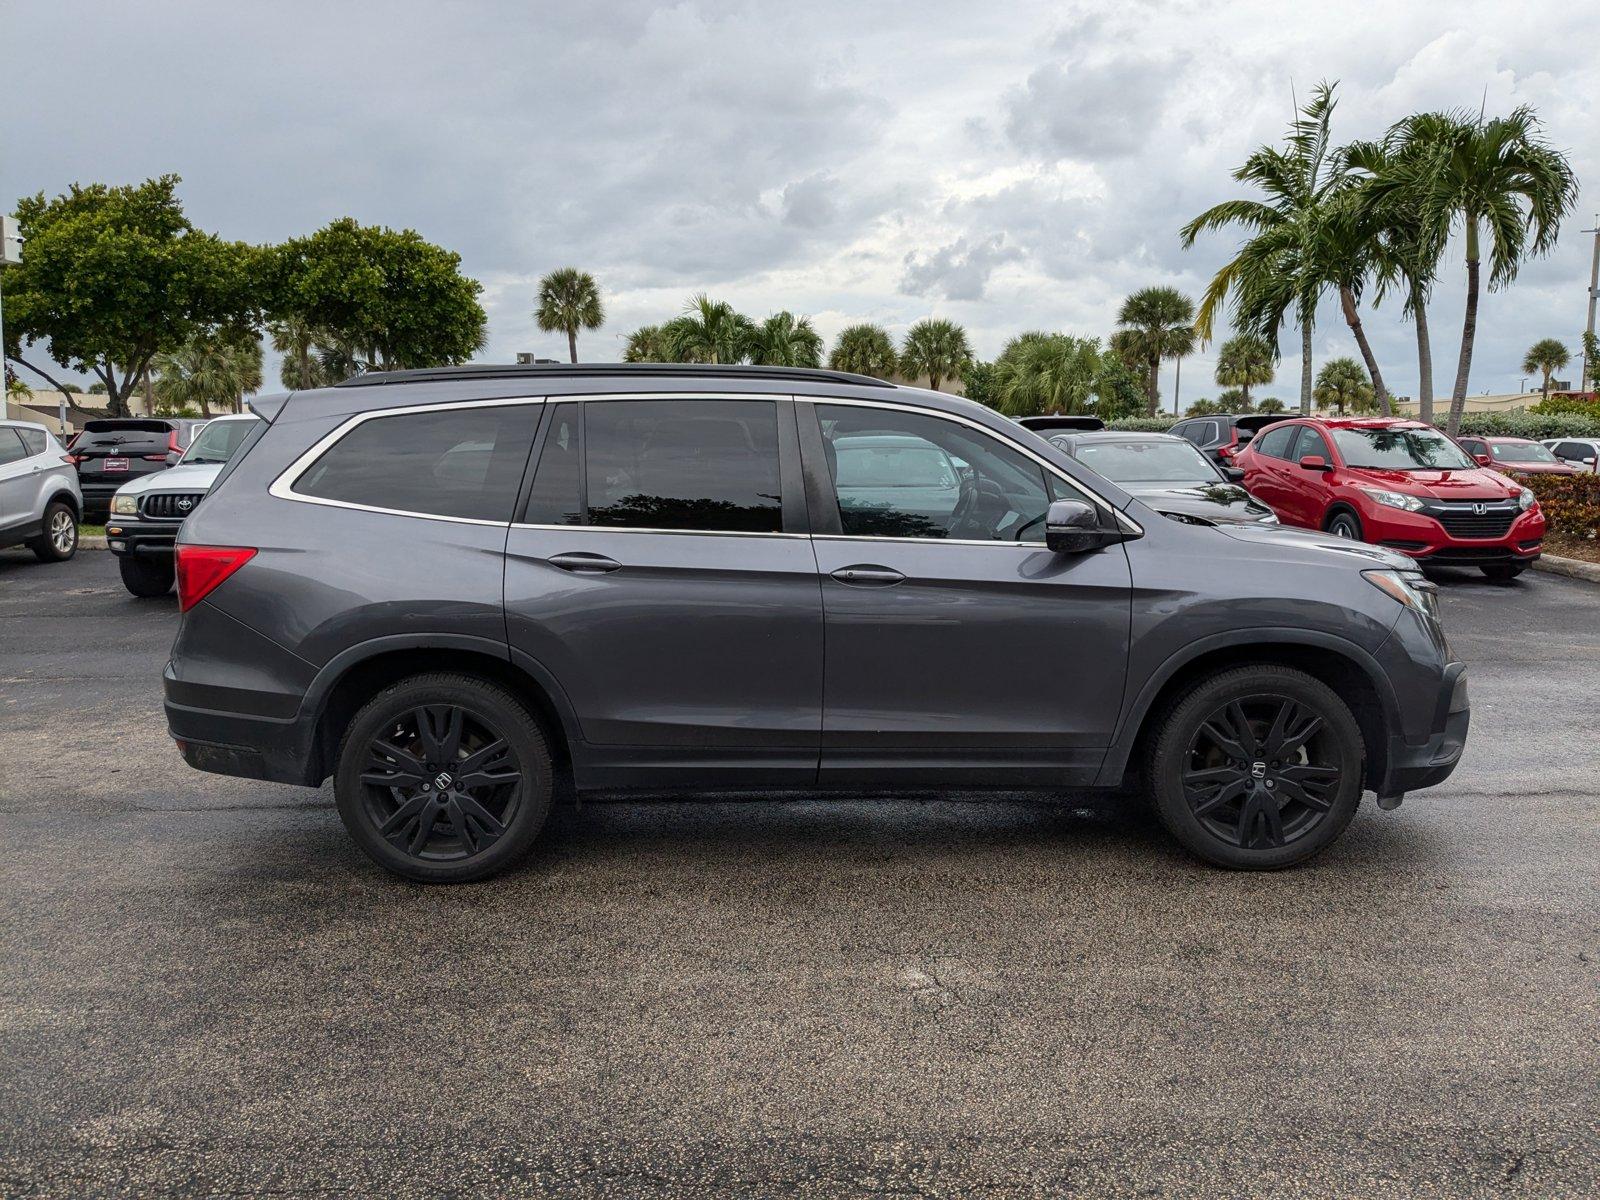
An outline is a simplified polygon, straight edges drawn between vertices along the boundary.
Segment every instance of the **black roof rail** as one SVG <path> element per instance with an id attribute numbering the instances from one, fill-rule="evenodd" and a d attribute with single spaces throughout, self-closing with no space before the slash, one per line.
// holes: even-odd
<path id="1" fill-rule="evenodd" d="M 581 363 L 577 364 L 479 364 L 370 372 L 350 377 L 334 386 L 351 387 L 458 380 L 525 379 L 571 376 L 588 377 L 669 377 L 792 380 L 893 388 L 897 385 L 884 380 L 852 373 L 824 369 L 745 365 L 672 364 L 649 363 Z"/>

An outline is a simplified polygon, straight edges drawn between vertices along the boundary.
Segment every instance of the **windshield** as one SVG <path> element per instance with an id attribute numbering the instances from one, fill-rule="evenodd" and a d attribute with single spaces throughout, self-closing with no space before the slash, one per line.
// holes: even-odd
<path id="1" fill-rule="evenodd" d="M 1077 447 L 1076 458 L 1104 477 L 1115 482 L 1215 482 L 1218 475 L 1204 455 L 1190 443 L 1178 441 L 1086 442 Z"/>
<path id="2" fill-rule="evenodd" d="M 229 420 L 210 422 L 195 439 L 180 460 L 182 464 L 226 463 L 244 440 L 255 422 L 247 420 Z"/>
<path id="3" fill-rule="evenodd" d="M 1531 443 L 1489 443 L 1489 452 L 1491 457 L 1499 461 L 1514 462 L 1523 462 L 1552 463 L 1556 461 L 1555 456 L 1545 446 Z"/>
<path id="4" fill-rule="evenodd" d="M 1453 470 L 1472 469 L 1475 465 L 1458 446 L 1436 430 L 1416 428 L 1366 429 L 1344 428 L 1331 430 L 1334 441 L 1347 467 L 1389 470 Z"/>

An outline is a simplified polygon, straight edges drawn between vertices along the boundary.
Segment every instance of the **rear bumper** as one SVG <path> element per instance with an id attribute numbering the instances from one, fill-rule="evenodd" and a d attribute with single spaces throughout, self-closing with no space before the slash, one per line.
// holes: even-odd
<path id="1" fill-rule="evenodd" d="M 169 732 L 186 762 L 197 769 L 225 775 L 310 786 L 320 786 L 321 778 L 310 778 L 311 732 L 303 721 L 289 717 L 209 707 L 192 701 L 215 699 L 210 695 L 195 695 L 216 690 L 192 688 L 176 678 L 170 662 L 164 674 L 164 708 Z M 235 703 L 244 704 L 243 697 L 233 697 Z M 260 702 L 263 697 L 252 697 L 250 702 Z"/>
<path id="2" fill-rule="evenodd" d="M 169 556 L 173 554 L 176 536 L 181 523 L 173 522 L 160 524 L 132 519 L 110 518 L 106 528 L 109 549 L 115 554 L 138 556 Z"/>

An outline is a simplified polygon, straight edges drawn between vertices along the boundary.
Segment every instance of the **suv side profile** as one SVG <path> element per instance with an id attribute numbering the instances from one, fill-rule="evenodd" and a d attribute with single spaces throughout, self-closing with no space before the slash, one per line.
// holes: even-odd
<path id="1" fill-rule="evenodd" d="M 76 553 L 82 502 L 76 475 L 63 447 L 47 429 L 35 423 L 0 419 L 0 548 L 25 544 L 42 563 L 68 560 Z"/>
<path id="2" fill-rule="evenodd" d="M 1016 423 L 960 398 L 827 370 L 646 365 L 447 369 L 369 374 L 328 389 L 257 400 L 261 423 L 180 530 L 176 553 L 181 622 L 164 680 L 169 731 L 195 768 L 315 787 L 331 776 L 342 820 L 365 853 L 394 873 L 431 882 L 482 878 L 513 863 L 536 838 L 556 791 L 1117 787 L 1143 776 L 1166 826 L 1195 855 L 1229 868 L 1285 868 L 1326 848 L 1350 822 L 1365 788 L 1385 807 L 1450 775 L 1461 755 L 1469 719 L 1464 667 L 1449 654 L 1432 587 L 1403 556 L 1318 535 L 1170 522 Z"/>
<path id="3" fill-rule="evenodd" d="M 1237 455 L 1265 428 L 1289 418 L 1287 414 L 1217 414 L 1185 419 L 1174 424 L 1167 432 L 1190 441 L 1220 467 L 1234 466 Z"/>

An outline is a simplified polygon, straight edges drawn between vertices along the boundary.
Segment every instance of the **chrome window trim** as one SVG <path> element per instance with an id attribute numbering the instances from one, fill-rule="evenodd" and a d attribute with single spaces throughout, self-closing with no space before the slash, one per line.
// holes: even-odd
<path id="1" fill-rule="evenodd" d="M 510 528 L 543 531 L 622 533 L 722 537 L 748 537 L 794 539 L 808 539 L 811 535 L 806 533 L 723 530 L 677 529 L 622 526 L 565 524 L 549 524 L 513 522 Z"/>

